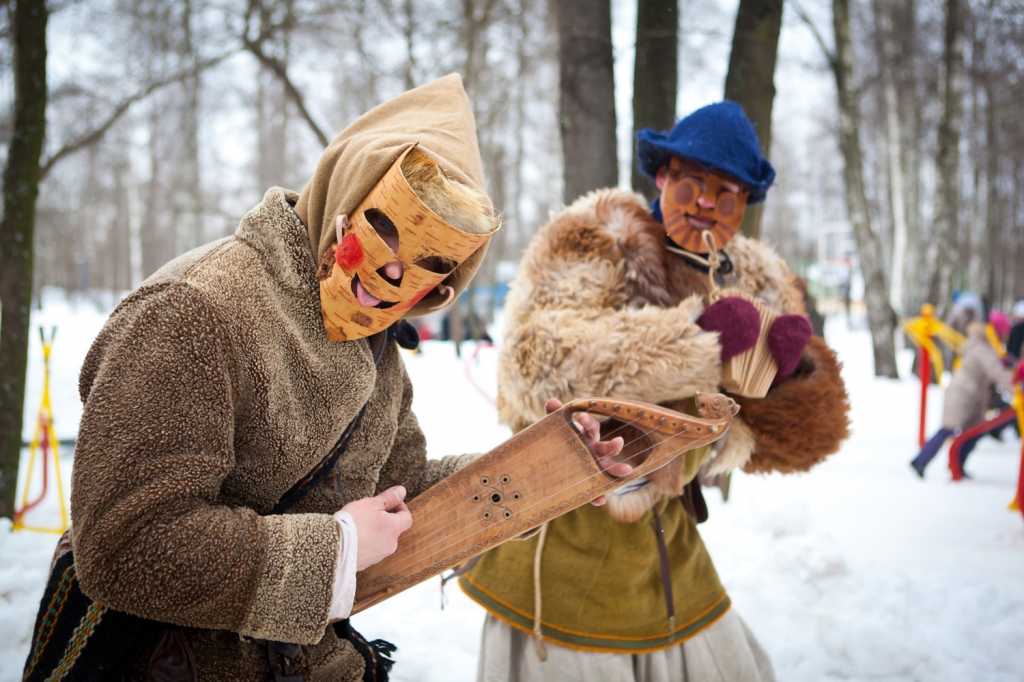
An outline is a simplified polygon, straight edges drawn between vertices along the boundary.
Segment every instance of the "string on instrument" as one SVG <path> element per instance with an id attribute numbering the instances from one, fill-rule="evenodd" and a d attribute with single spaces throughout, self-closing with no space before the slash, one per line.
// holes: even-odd
<path id="1" fill-rule="evenodd" d="M 424 561 L 421 557 L 425 554 L 428 556 L 442 552 L 458 545 L 458 542 L 443 547 L 439 549 L 427 552 L 440 543 L 444 542 L 449 536 L 445 536 L 424 547 L 418 548 L 415 553 L 409 556 L 404 563 L 394 566 L 389 570 L 399 573 L 414 564 Z M 627 461 L 648 452 L 658 446 L 663 445 L 673 438 L 686 435 L 693 436 L 688 432 L 682 432 L 671 436 L 649 448 L 639 451 L 622 461 Z M 520 515 L 524 514 L 530 509 L 538 506 L 558 495 L 566 489 L 562 489 L 529 504 L 516 513 Z M 595 474 L 589 474 L 576 483 L 581 484 L 592 478 L 604 475 L 602 470 Z M 670 459 L 687 450 L 685 445 L 671 455 L 666 459 Z M 442 527 L 436 531 L 423 537 L 425 539 L 448 529 Z M 555 483 L 559 483 L 572 477 L 571 475 L 564 477 Z M 585 464 L 578 467 L 585 471 L 590 469 Z M 455 511 L 465 503 L 459 503 L 451 511 Z"/>
<path id="2" fill-rule="evenodd" d="M 568 422 L 559 426 L 556 432 L 570 429 L 571 437 L 549 449 L 536 458 L 540 459 L 576 439 L 580 439 L 580 435 Z M 409 557 L 406 564 L 396 567 L 395 571 L 399 571 L 411 564 L 421 560 L 417 557 L 446 539 L 447 535 L 439 540 L 417 549 L 416 553 Z M 662 441 L 639 451 L 620 461 L 625 462 L 641 456 L 672 439 L 690 433 L 685 431 L 667 437 Z M 534 502 L 519 510 L 519 514 L 525 513 L 529 509 L 538 505 L 559 494 L 569 488 L 564 488 L 554 492 L 546 497 Z M 462 507 L 473 500 L 472 496 L 456 503 L 446 511 L 446 515 L 453 514 L 457 515 Z M 419 538 L 422 542 L 448 529 L 444 525 L 431 532 Z M 603 470 L 595 474 L 589 474 L 576 482 L 576 486 L 582 484 L 588 480 L 603 475 Z M 624 423 L 616 431 L 642 420 L 642 415 L 637 418 Z M 554 482 L 554 484 L 558 484 L 575 477 L 575 473 L 571 473 Z M 641 433 L 638 437 L 623 446 L 625 448 L 647 436 L 647 433 Z M 578 468 L 589 472 L 589 466 L 585 463 L 581 463 Z M 523 455 L 525 451 L 517 454 L 508 460 L 510 462 Z M 510 476 L 519 472 L 522 468 L 511 471 Z M 687 449 L 683 447 L 673 457 Z"/>
<path id="3" fill-rule="evenodd" d="M 567 432 L 571 435 L 560 443 L 553 446 L 539 455 L 534 455 L 535 459 L 541 459 L 576 439 L 580 438 L 581 433 L 575 429 L 579 425 L 570 419 L 565 423 L 558 426 L 554 433 Z M 639 416 L 627 422 L 620 422 L 620 425 L 607 434 L 604 438 L 610 438 L 614 434 L 642 420 L 643 416 Z M 444 513 L 457 515 L 458 510 L 465 504 L 473 501 L 473 495 L 457 502 Z M 506 466 L 526 454 L 526 449 L 510 457 L 505 463 Z M 511 477 L 521 472 L 526 467 L 520 467 L 504 474 Z M 639 437 L 623 445 L 623 449 L 647 435 L 642 433 Z M 441 531 L 425 534 L 421 539 L 426 539 Z M 564 477 L 557 482 L 565 480 L 570 477 Z"/>
<path id="4" fill-rule="evenodd" d="M 568 431 L 570 437 L 555 445 L 539 455 L 535 455 L 534 459 L 541 459 L 553 452 L 581 437 L 580 432 L 576 430 L 577 423 L 570 419 L 558 426 L 553 435 Z M 475 503 L 473 495 L 454 503 L 445 513 L 445 515 L 458 515 L 458 511 L 467 503 Z M 642 420 L 644 416 L 637 416 L 636 418 L 627 422 L 623 422 L 604 437 L 609 437 L 613 434 Z M 421 542 L 447 529 L 442 527 L 421 537 Z M 506 466 L 526 453 L 526 449 L 515 454 L 505 462 Z M 646 433 L 641 433 L 638 437 L 628 443 L 624 443 L 623 449 L 645 437 Z M 526 467 L 520 467 L 504 474 L 511 477 L 522 471 Z M 650 448 L 636 453 L 621 461 L 625 462 L 650 450 Z M 569 475 L 562 478 L 554 483 L 560 483 L 573 477 Z M 429 545 L 421 549 L 426 549 L 434 545 Z M 586 464 L 580 468 L 587 469 Z M 582 482 L 589 479 L 585 478 Z"/>
<path id="5" fill-rule="evenodd" d="M 432 549 L 447 540 L 451 533 L 429 544 L 419 548 L 402 563 L 390 569 L 398 574 L 410 566 L 425 561 L 422 557 L 434 555 L 456 546 L 458 542 L 447 545 L 438 549 Z M 690 431 L 684 430 L 637 452 L 622 460 L 626 462 L 649 452 L 655 448 L 667 444 L 671 439 L 683 436 L 695 437 Z M 568 489 L 568 487 L 556 491 L 545 497 L 532 502 L 516 512 L 516 515 L 522 515 Z M 544 455 L 558 448 L 580 438 L 580 434 L 573 429 L 572 438 L 568 439 L 548 450 Z M 591 479 L 607 475 L 600 470 L 596 473 L 589 473 L 574 484 L 580 485 Z M 670 460 L 690 448 L 689 442 L 665 458 Z M 455 513 L 473 498 L 468 498 L 453 506 L 448 513 Z M 447 527 L 443 526 L 424 536 L 421 541 L 448 530 Z M 574 477 L 571 472 L 554 483 L 558 484 Z M 577 470 L 589 471 L 591 467 L 581 462 Z M 639 417 L 622 425 L 627 427 L 643 417 Z M 629 443 L 633 444 L 648 434 L 644 433 Z M 559 431 L 570 426 L 571 420 L 559 427 Z M 509 460 L 513 459 L 524 453 L 520 453 Z M 706 434 L 695 439 L 705 438 Z"/>

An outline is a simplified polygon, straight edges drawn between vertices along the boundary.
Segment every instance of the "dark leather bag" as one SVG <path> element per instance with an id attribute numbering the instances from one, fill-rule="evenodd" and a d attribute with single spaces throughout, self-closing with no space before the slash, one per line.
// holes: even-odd
<path id="1" fill-rule="evenodd" d="M 198 673 L 191 649 L 181 627 L 166 628 L 160 636 L 148 663 L 146 676 L 147 682 L 198 682 Z"/>

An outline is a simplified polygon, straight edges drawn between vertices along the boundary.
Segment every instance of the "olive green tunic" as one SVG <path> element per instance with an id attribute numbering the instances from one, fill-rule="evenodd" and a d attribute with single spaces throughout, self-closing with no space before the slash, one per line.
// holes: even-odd
<path id="1" fill-rule="evenodd" d="M 675 611 L 675 630 L 670 633 L 665 592 L 660 566 L 654 514 L 650 510 L 635 523 L 619 523 L 601 508 L 587 505 L 550 522 L 541 556 L 542 638 L 575 649 L 623 653 L 641 653 L 669 647 L 706 629 L 726 612 L 731 605 L 693 521 L 678 498 L 661 500 L 657 505 L 666 542 Z M 460 586 L 468 595 L 496 617 L 523 631 L 534 631 L 534 562 L 539 536 L 527 540 L 506 543 L 483 555 L 475 567 L 460 578 Z M 708 456 L 709 447 L 691 457 L 693 473 Z"/>

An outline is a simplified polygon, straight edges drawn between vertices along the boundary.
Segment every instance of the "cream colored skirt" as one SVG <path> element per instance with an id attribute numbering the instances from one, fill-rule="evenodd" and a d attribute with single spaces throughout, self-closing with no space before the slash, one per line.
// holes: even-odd
<path id="1" fill-rule="evenodd" d="M 581 651 L 546 642 L 547 660 L 543 662 L 539 659 L 533 637 L 488 614 L 484 626 L 477 678 L 479 682 L 774 682 L 775 678 L 770 660 L 740 616 L 734 610 L 730 610 L 709 628 L 676 646 L 650 653 L 636 655 Z"/>

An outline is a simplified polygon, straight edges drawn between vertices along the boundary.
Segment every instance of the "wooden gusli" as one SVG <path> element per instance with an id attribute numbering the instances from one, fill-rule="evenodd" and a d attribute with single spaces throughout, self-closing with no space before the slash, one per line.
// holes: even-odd
<path id="1" fill-rule="evenodd" d="M 642 402 L 597 398 L 572 401 L 408 502 L 415 523 L 399 537 L 397 552 L 358 574 L 353 615 L 510 539 L 527 532 L 629 482 L 657 470 L 685 452 L 714 441 L 724 435 L 737 408 L 731 399 L 721 394 L 697 394 L 698 418 Z M 623 478 L 606 475 L 572 423 L 573 415 L 583 412 L 610 418 L 640 434 L 636 442 L 627 441 L 624 451 L 635 453 L 625 459 L 635 468 Z"/>

